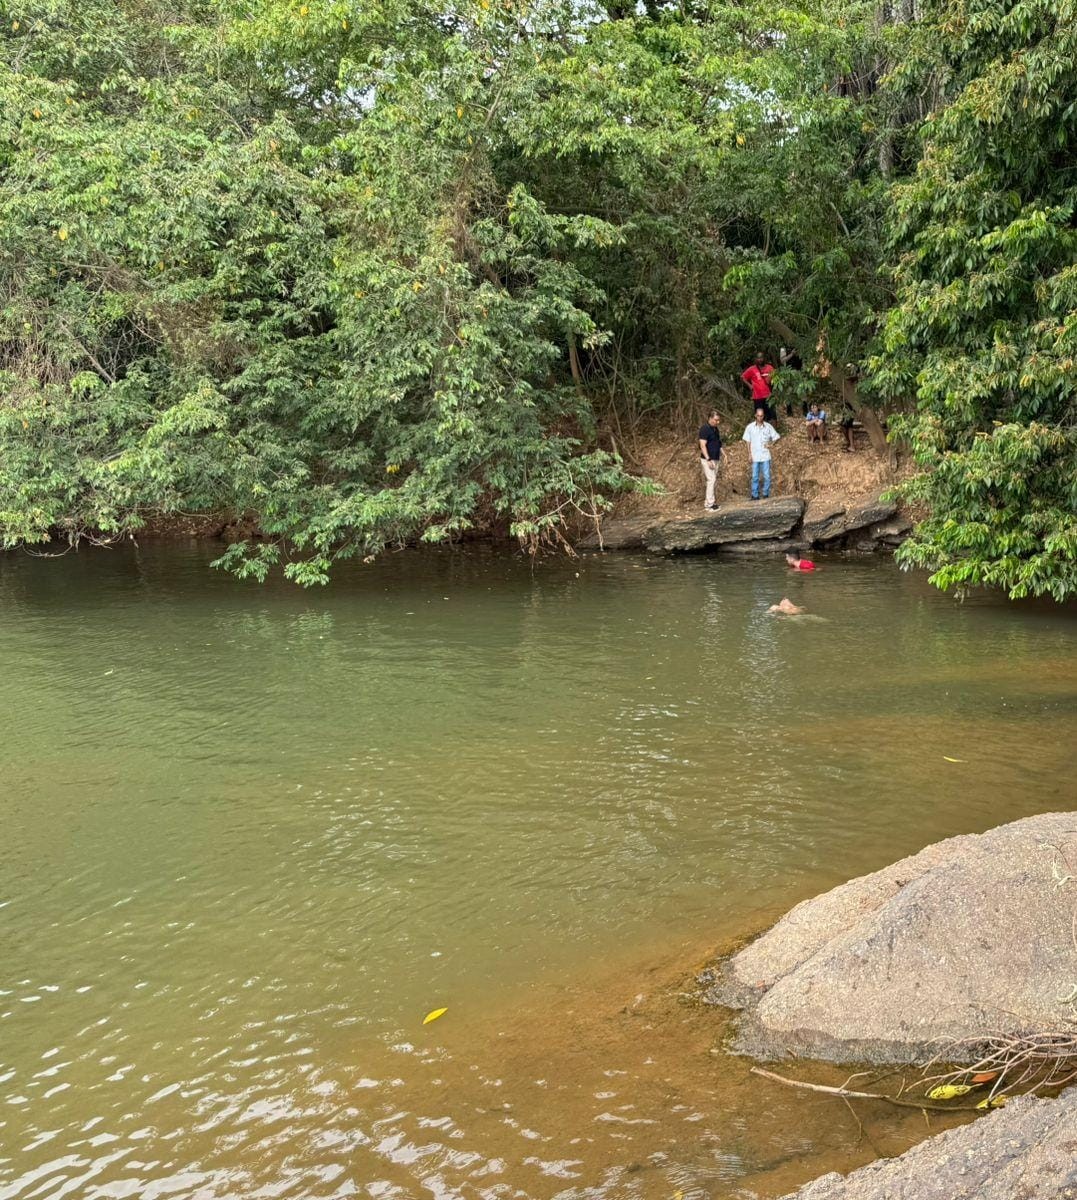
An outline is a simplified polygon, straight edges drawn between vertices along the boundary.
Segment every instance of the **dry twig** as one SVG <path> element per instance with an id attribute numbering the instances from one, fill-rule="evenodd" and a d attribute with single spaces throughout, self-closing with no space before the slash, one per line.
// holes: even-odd
<path id="1" fill-rule="evenodd" d="M 881 1093 L 856 1091 L 845 1088 L 812 1083 L 788 1078 L 758 1067 L 751 1067 L 751 1073 L 796 1088 L 836 1096 L 843 1099 L 865 1099 L 883 1101 L 897 1106 L 916 1109 L 948 1112 L 961 1111 L 975 1111 L 976 1105 L 934 1104 L 926 1101 L 908 1100 Z"/>

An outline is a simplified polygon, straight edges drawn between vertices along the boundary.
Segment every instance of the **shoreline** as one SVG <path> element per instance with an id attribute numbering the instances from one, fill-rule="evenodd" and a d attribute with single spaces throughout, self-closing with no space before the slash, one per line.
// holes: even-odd
<path id="1" fill-rule="evenodd" d="M 478 1015 L 457 1013 L 457 1032 L 445 1025 L 440 1033 L 454 1055 L 474 1055 L 483 1070 L 504 1079 L 504 1098 L 515 1120 L 547 1133 L 543 1118 L 530 1110 L 528 1080 L 542 1076 L 545 1092 L 558 1092 L 561 1125 L 583 1132 L 594 1123 L 587 1080 L 627 1072 L 635 1131 L 629 1164 L 607 1163 L 611 1170 L 623 1169 L 648 1200 L 661 1200 L 676 1190 L 692 1196 L 720 1162 L 732 1159 L 719 1180 L 712 1179 L 707 1194 L 717 1200 L 750 1196 L 758 1200 L 774 1200 L 830 1171 L 847 1172 L 905 1152 L 939 1130 L 967 1123 L 968 1113 L 932 1114 L 929 1129 L 919 1110 L 900 1110 L 880 1102 L 865 1102 L 854 1119 L 840 1102 L 824 1096 L 806 1096 L 752 1075 L 755 1060 L 733 1050 L 735 1011 L 707 1003 L 700 977 L 719 959 L 728 958 L 766 932 L 789 906 L 787 899 L 728 924 L 716 935 L 702 932 L 672 950 L 666 939 L 637 941 L 612 963 L 607 959 L 560 982 L 541 980 L 520 989 L 520 998 Z M 853 1068 L 816 1062 L 800 1064 L 820 1083 L 841 1085 Z M 692 1110 L 702 1115 L 698 1124 L 683 1126 L 672 1114 Z M 671 1185 L 669 1169 L 682 1173 Z"/>
<path id="2" fill-rule="evenodd" d="M 895 469 L 866 443 L 848 455 L 841 451 L 835 439 L 825 443 L 807 443 L 799 422 L 793 419 L 775 450 L 772 500 L 797 498 L 833 525 L 838 512 L 873 501 L 908 476 L 908 468 Z M 639 433 L 619 448 L 633 474 L 651 479 L 664 490 L 652 496 L 629 493 L 613 497 L 601 520 L 603 526 L 626 524 L 644 526 L 699 518 L 704 491 L 693 439 L 679 429 L 660 427 Z M 119 535 L 112 544 L 143 540 L 220 542 L 223 547 L 248 538 L 260 540 L 256 517 L 224 510 L 206 512 L 145 513 L 143 526 Z M 726 444 L 716 494 L 720 510 L 748 502 L 747 448 L 733 439 Z M 468 529 L 451 541 L 453 545 L 480 543 L 518 548 L 519 543 L 504 526 L 495 524 Z M 571 545 L 578 551 L 596 550 L 595 525 L 586 519 L 565 527 Z M 893 545 L 878 545 L 876 549 L 891 550 Z M 62 537 L 52 544 L 63 547 Z"/>

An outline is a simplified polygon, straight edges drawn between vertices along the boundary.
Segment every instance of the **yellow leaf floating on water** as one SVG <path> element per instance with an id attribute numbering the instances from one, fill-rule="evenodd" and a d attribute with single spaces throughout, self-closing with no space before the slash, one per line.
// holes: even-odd
<path id="1" fill-rule="evenodd" d="M 426 1015 L 422 1023 L 426 1025 L 439 1018 L 447 1012 L 447 1008 L 444 1007 L 433 1010 Z"/>
<path id="2" fill-rule="evenodd" d="M 954 1098 L 965 1095 L 972 1090 L 969 1085 L 945 1084 L 934 1087 L 928 1094 L 929 1098 L 935 1100 L 945 1100 Z"/>
<path id="3" fill-rule="evenodd" d="M 1008 1099 L 1007 1095 L 999 1095 L 994 1097 L 990 1097 L 985 1099 L 976 1105 L 977 1110 L 983 1110 L 999 1108 L 1005 1105 Z"/>
<path id="4" fill-rule="evenodd" d="M 944 760 L 951 763 L 963 763 L 967 760 L 963 760 L 944 755 L 943 756 Z"/>

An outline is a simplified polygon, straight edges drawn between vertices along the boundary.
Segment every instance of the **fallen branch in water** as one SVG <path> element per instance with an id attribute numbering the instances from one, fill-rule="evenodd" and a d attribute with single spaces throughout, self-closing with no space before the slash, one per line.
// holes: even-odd
<path id="1" fill-rule="evenodd" d="M 1029 1093 L 1045 1088 L 1058 1089 L 1077 1078 L 1077 1022 L 1064 1022 L 1060 1028 L 1047 1033 L 1028 1035 L 997 1034 L 947 1042 L 924 1070 L 929 1070 L 941 1060 L 950 1062 L 970 1056 L 970 1051 L 978 1056 L 971 1064 L 929 1076 L 924 1083 L 957 1082 L 979 1075 L 990 1075 L 993 1085 L 990 1092 L 991 1098 L 1004 1090 L 1011 1093 L 1020 1088 Z"/>
<path id="2" fill-rule="evenodd" d="M 862 1099 L 882 1101 L 901 1107 L 944 1112 L 965 1111 L 975 1111 L 977 1106 L 971 1105 L 935 1104 L 925 1101 L 908 1100 L 881 1093 L 856 1091 L 845 1088 L 811 1083 L 806 1081 L 791 1079 L 759 1067 L 751 1067 L 750 1073 L 796 1088 L 839 1097 L 843 1099 Z"/>

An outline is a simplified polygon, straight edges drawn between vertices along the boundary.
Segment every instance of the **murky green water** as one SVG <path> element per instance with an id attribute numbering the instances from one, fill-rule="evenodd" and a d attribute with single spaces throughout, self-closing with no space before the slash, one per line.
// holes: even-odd
<path id="1" fill-rule="evenodd" d="M 773 1195 L 824 1166 L 848 1167 L 917 1136 L 880 1115 L 869 1147 L 842 1109 L 752 1085 L 742 1066 L 709 1052 L 722 1032 L 718 1015 L 679 1003 L 677 979 L 723 938 L 752 928 L 803 896 L 952 834 L 1072 804 L 1077 716 L 1077 626 L 1071 613 L 978 600 L 959 606 L 884 562 L 831 562 L 814 576 L 790 577 L 783 564 L 599 557 L 540 566 L 485 551 L 400 556 L 346 571 L 327 592 L 242 585 L 205 569 L 211 551 L 162 547 L 0 561 L 0 701 L 5 715 L 0 868 L 0 1200 L 37 1197 L 549 1198 Z M 765 608 L 786 593 L 823 620 L 775 619 Z M 445 1005 L 448 1014 L 424 1028 L 424 1013 Z"/>

